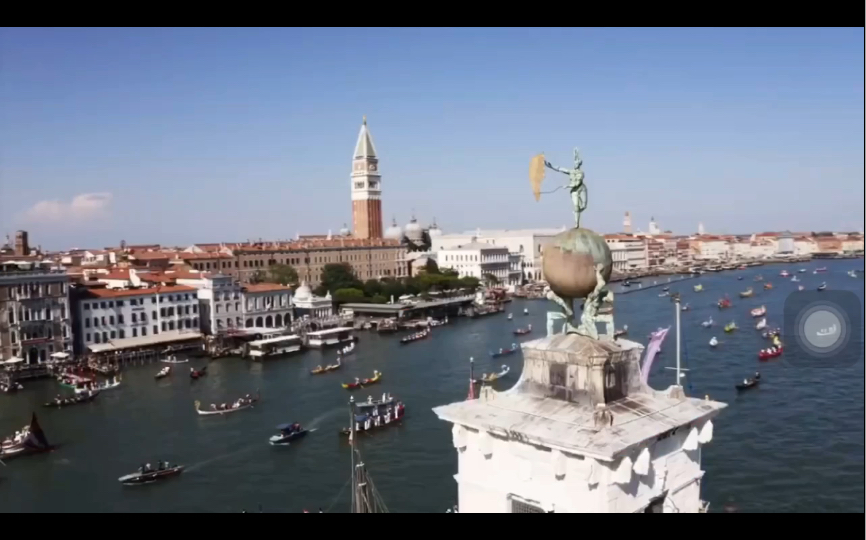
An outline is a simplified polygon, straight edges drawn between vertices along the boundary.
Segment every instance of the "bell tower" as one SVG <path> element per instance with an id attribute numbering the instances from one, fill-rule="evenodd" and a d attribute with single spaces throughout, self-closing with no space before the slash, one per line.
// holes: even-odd
<path id="1" fill-rule="evenodd" d="M 353 160 L 353 167 L 351 176 L 352 194 L 353 234 L 356 238 L 382 238 L 383 234 L 381 203 L 381 177 L 378 167 L 378 160 L 370 133 L 367 126 L 366 116 L 364 117 L 354 153 Z"/>

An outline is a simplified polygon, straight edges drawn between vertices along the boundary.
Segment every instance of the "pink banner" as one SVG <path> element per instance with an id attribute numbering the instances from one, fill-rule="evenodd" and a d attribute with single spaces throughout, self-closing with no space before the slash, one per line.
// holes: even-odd
<path id="1" fill-rule="evenodd" d="M 645 384 L 647 384 L 650 371 L 654 360 L 661 348 L 663 342 L 670 328 L 665 328 L 652 333 L 650 341 L 647 346 L 643 363 L 641 370 L 641 381 Z"/>

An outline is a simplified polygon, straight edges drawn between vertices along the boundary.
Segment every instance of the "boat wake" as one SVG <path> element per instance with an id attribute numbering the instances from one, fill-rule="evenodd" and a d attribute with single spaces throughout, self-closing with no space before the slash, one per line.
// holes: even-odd
<path id="1" fill-rule="evenodd" d="M 315 418 L 306 424 L 309 430 L 311 431 L 319 428 L 320 424 L 326 420 L 331 418 L 336 417 L 347 414 L 345 408 L 335 408 L 335 409 L 320 415 Z"/>
<path id="2" fill-rule="evenodd" d="M 186 468 L 186 472 L 193 472 L 217 462 L 227 459 L 235 457 L 260 446 L 259 444 L 253 444 L 236 451 L 225 454 L 194 464 Z"/>

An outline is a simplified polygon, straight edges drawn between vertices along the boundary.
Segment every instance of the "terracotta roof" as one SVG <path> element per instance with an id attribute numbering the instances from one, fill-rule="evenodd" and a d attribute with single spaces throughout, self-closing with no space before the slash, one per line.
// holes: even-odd
<path id="1" fill-rule="evenodd" d="M 122 290 L 99 288 L 89 288 L 86 293 L 87 296 L 95 298 L 110 298 L 161 294 L 166 294 L 182 292 L 196 292 L 195 288 L 187 286 L 174 285 L 172 286 L 155 287 L 136 289 L 126 289 Z"/>
<path id="2" fill-rule="evenodd" d="M 249 284 L 244 286 L 244 290 L 247 292 L 258 293 L 262 292 L 291 291 L 291 288 L 283 285 L 267 283 L 261 283 L 259 284 Z"/>
<path id="3" fill-rule="evenodd" d="M 134 253 L 130 255 L 130 257 L 139 260 L 166 260 L 170 258 L 176 254 L 172 253 L 141 251 L 143 252 Z"/>
<path id="4" fill-rule="evenodd" d="M 184 260 L 207 259 L 207 260 L 216 259 L 228 259 L 233 257 L 228 254 L 215 252 L 199 253 L 182 252 L 174 254 L 177 259 Z"/>
<path id="5" fill-rule="evenodd" d="M 113 269 L 107 273 L 103 274 L 98 274 L 96 277 L 101 280 L 130 280 L 130 273 L 129 269 Z"/>
<path id="6" fill-rule="evenodd" d="M 314 239 L 286 242 L 264 242 L 240 245 L 234 250 L 239 253 L 271 252 L 278 251 L 298 251 L 322 249 L 368 248 L 387 247 L 400 247 L 400 241 L 392 239 L 365 239 L 338 237 L 330 240 L 324 239 Z"/>

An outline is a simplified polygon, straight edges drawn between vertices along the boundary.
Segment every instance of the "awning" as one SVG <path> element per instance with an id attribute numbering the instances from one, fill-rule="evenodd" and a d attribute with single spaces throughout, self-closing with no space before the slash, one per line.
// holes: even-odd
<path id="1" fill-rule="evenodd" d="M 70 354 L 66 352 L 57 352 L 50 355 L 52 359 L 68 359 L 70 356 Z"/>
<path id="2" fill-rule="evenodd" d="M 24 359 L 18 358 L 13 358 L 4 362 L 0 362 L 0 364 L 5 365 L 9 365 L 9 366 L 18 364 L 24 362 Z"/>
<path id="3" fill-rule="evenodd" d="M 201 332 L 176 332 L 168 332 L 151 336 L 143 336 L 131 338 L 113 340 L 107 343 L 95 344 L 89 345 L 88 349 L 94 353 L 107 352 L 126 349 L 152 346 L 192 340 L 202 338 Z"/>

